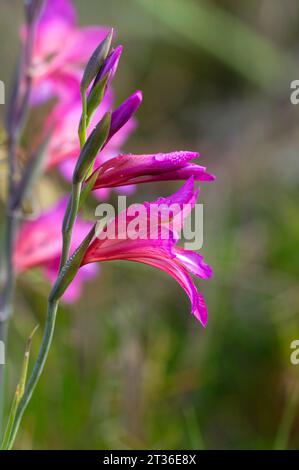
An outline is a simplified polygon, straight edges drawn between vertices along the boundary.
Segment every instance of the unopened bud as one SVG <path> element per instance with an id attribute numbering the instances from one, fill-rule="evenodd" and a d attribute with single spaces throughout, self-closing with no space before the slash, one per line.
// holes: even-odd
<path id="1" fill-rule="evenodd" d="M 104 62 L 109 52 L 111 45 L 113 34 L 113 30 L 112 28 L 107 36 L 99 45 L 95 50 L 88 62 L 84 72 L 83 77 L 81 81 L 81 91 L 85 92 L 88 88 L 93 79 L 95 78 L 100 68 Z"/>
<path id="2" fill-rule="evenodd" d="M 142 91 L 137 91 L 132 95 L 125 101 L 112 113 L 110 130 L 108 140 L 110 140 L 117 131 L 125 125 L 128 121 L 134 114 L 139 107 L 142 101 Z"/>
<path id="3" fill-rule="evenodd" d="M 110 125 L 111 119 L 111 113 L 106 113 L 104 116 L 94 129 L 83 147 L 80 155 L 77 162 L 73 175 L 73 183 L 75 184 L 81 182 L 83 182 L 91 167 L 92 167 L 96 157 L 97 153 L 101 150 L 105 143 L 109 134 Z"/>
<path id="4" fill-rule="evenodd" d="M 123 48 L 124 47 L 120 45 L 111 51 L 111 52 L 105 60 L 102 66 L 95 79 L 93 86 L 94 86 L 108 74 L 109 74 L 109 83 L 111 82 L 115 75 Z"/>

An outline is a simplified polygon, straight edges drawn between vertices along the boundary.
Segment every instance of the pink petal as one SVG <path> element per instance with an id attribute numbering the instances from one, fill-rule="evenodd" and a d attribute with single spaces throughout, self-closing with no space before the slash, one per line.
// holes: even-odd
<path id="1" fill-rule="evenodd" d="M 79 96 L 80 82 L 80 75 L 77 71 L 64 69 L 64 70 L 57 71 L 50 73 L 43 77 L 35 77 L 34 80 L 30 100 L 30 104 L 33 106 L 41 105 L 51 99 L 58 98 L 61 104 L 77 101 Z"/>
<path id="2" fill-rule="evenodd" d="M 184 167 L 192 159 L 198 157 L 198 153 L 185 151 L 179 151 L 166 154 L 131 155 L 133 154 L 120 155 L 102 165 L 96 170 L 100 170 L 99 175 L 94 187 L 96 189 L 102 186 L 117 186 L 125 184 L 136 183 L 148 181 L 158 181 L 162 175 L 166 175 L 164 179 L 169 179 L 168 175 L 172 173 L 176 170 Z M 192 172 L 189 173 L 188 177 L 192 176 Z"/>
<path id="3" fill-rule="evenodd" d="M 175 279 L 181 286 L 185 291 L 190 299 L 191 305 L 191 309 L 192 313 L 201 323 L 205 327 L 207 323 L 208 317 L 208 312 L 202 294 L 198 292 L 198 291 L 193 281 L 185 269 L 182 267 L 172 259 L 170 259 L 165 256 L 161 259 L 156 259 L 153 257 L 148 258 L 144 257 L 136 258 L 126 258 L 129 260 L 149 265 L 157 268 L 165 272 Z"/>
<path id="4" fill-rule="evenodd" d="M 75 26 L 76 20 L 76 14 L 75 9 L 70 0 L 46 0 L 38 25 L 36 36 L 34 52 L 34 62 L 38 64 L 47 60 L 51 55 L 56 54 L 61 50 L 63 44 L 66 44 L 68 36 Z M 22 34 L 23 38 L 26 33 L 26 29 L 23 29 Z"/>
<path id="5" fill-rule="evenodd" d="M 15 244 L 14 255 L 14 263 L 17 273 L 36 266 L 42 266 L 60 257 L 62 245 L 61 228 L 64 215 L 67 204 L 67 198 L 62 198 L 55 206 L 43 213 L 34 220 L 25 222 L 21 227 L 18 237 Z M 87 234 L 91 227 L 91 223 L 83 221 L 78 217 L 74 230 L 71 248 L 71 254 Z"/>
<path id="6" fill-rule="evenodd" d="M 176 258 L 179 262 L 181 264 L 191 273 L 201 278 L 206 279 L 212 277 L 213 273 L 212 268 L 207 264 L 203 261 L 203 257 L 199 253 L 177 247 L 175 247 L 173 251 L 175 252 Z"/>

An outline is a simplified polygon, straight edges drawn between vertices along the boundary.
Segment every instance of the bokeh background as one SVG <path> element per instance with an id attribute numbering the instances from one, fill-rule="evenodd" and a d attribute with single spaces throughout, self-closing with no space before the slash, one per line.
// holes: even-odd
<path id="1" fill-rule="evenodd" d="M 299 367 L 290 364 L 290 343 L 299 337 L 299 164 L 299 108 L 290 103 L 290 82 L 299 78 L 299 3 L 295 0 L 255 0 L 251 1 L 215 0 L 76 0 L 81 24 L 106 24 L 115 27 L 119 41 L 125 48 L 114 87 L 118 104 L 137 88 L 144 91 L 144 102 L 138 114 L 139 127 L 124 148 L 132 152 L 168 151 L 183 148 L 198 150 L 209 170 L 217 175 L 216 183 L 203 185 L 201 199 L 204 204 L 204 257 L 215 270 L 214 278 L 200 285 L 208 304 L 210 319 L 205 331 L 190 314 L 188 299 L 174 281 L 162 273 L 131 263 L 106 263 L 96 281 L 87 285 L 78 305 L 60 307 L 55 340 L 46 369 L 25 417 L 17 442 L 17 448 L 75 449 L 154 448 L 235 449 L 297 448 L 299 443 Z M 10 328 L 7 374 L 7 386 L 11 397 L 18 377 L 26 339 L 36 324 L 43 324 L 49 287 L 38 272 L 30 272 L 18 280 L 16 312 Z M 0 0 L 0 35 L 1 79 L 9 83 L 19 48 L 18 32 L 22 19 L 21 0 Z M 54 174 L 37 187 L 36 200 L 56 199 L 64 183 Z M 133 200 L 151 199 L 172 192 L 178 184 L 139 186 Z M 41 332 L 41 327 L 34 340 L 33 357 L 37 353 Z"/>

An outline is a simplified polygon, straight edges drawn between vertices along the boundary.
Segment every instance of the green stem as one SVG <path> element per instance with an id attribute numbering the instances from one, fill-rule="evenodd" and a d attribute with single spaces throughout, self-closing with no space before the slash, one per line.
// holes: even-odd
<path id="1" fill-rule="evenodd" d="M 25 410 L 31 398 L 43 370 L 51 346 L 55 325 L 56 315 L 59 302 L 59 299 L 48 302 L 48 310 L 43 339 L 39 354 L 23 396 L 17 408 L 14 420 L 11 426 L 9 435 L 2 446 L 3 450 L 10 450 L 13 445 Z M 77 183 L 72 185 L 72 193 L 69 208 L 66 212 L 65 221 L 63 225 L 63 246 L 60 265 L 62 269 L 68 258 L 71 243 L 72 233 L 78 211 L 81 191 L 82 183 Z M 49 299 L 51 299 L 51 295 L 50 293 Z"/>
<path id="2" fill-rule="evenodd" d="M 86 133 L 87 121 L 87 102 L 86 95 L 84 90 L 81 90 L 82 110 L 82 114 L 79 127 L 79 135 L 80 145 L 81 149 L 82 149 L 86 141 L 86 137 L 87 137 Z"/>
<path id="3" fill-rule="evenodd" d="M 82 183 L 80 182 L 72 185 L 72 192 L 70 202 L 68 208 L 69 208 L 66 212 L 62 230 L 63 242 L 62 252 L 61 256 L 59 272 L 65 264 L 69 256 L 70 246 L 71 246 L 72 234 L 73 229 L 76 219 L 79 208 L 80 198 Z"/>
<path id="4" fill-rule="evenodd" d="M 48 303 L 48 309 L 43 338 L 38 357 L 28 382 L 23 396 L 18 406 L 14 421 L 11 427 L 11 431 L 6 443 L 3 446 L 3 450 L 10 450 L 13 445 L 25 410 L 30 400 L 41 375 L 45 365 L 51 345 L 55 327 L 56 318 L 59 301 L 58 300 Z"/>

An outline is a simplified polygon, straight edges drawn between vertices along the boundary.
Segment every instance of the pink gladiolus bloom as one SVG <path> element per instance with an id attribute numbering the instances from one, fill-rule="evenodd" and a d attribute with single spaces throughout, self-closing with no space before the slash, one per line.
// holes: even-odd
<path id="1" fill-rule="evenodd" d="M 162 153 L 147 155 L 120 155 L 107 161 L 98 167 L 95 171 L 99 172 L 98 177 L 94 186 L 94 189 L 114 187 L 131 184 L 135 184 L 158 181 L 185 180 L 192 176 L 196 181 L 214 181 L 214 176 L 206 172 L 206 168 L 190 162 L 192 160 L 199 157 L 199 153 L 186 151 L 176 151 L 169 153 Z"/>
<path id="2" fill-rule="evenodd" d="M 70 0 L 46 0 L 37 28 L 34 49 L 34 56 L 32 72 L 34 79 L 34 84 L 32 96 L 32 100 L 33 104 L 38 104 L 50 98 L 57 96 L 66 100 L 71 100 L 77 92 L 83 68 L 91 55 L 100 42 L 107 36 L 110 28 L 93 26 L 87 27 L 78 27 L 75 8 Z M 21 33 L 23 38 L 27 35 L 26 28 L 23 28 Z"/>
<path id="3" fill-rule="evenodd" d="M 42 214 L 35 220 L 23 222 L 15 245 L 14 256 L 14 264 L 16 272 L 19 274 L 33 267 L 41 267 L 49 280 L 52 284 L 56 280 L 59 264 L 62 245 L 61 226 L 67 203 L 65 198 L 56 204 L 53 208 Z M 84 281 L 91 279 L 97 274 L 97 266 L 92 266 L 92 268 L 79 272 L 64 294 L 63 299 L 67 302 L 74 302 L 80 295 Z M 71 250 L 72 253 L 87 234 L 90 229 L 92 224 L 78 219 L 75 227 Z"/>
<path id="4" fill-rule="evenodd" d="M 106 229 L 93 240 L 87 250 L 83 260 L 82 266 L 99 261 L 120 260 L 134 261 L 152 266 L 164 271 L 176 280 L 187 293 L 191 302 L 191 309 L 194 316 L 205 326 L 207 322 L 208 312 L 202 295 L 197 289 L 189 273 L 206 280 L 212 276 L 212 270 L 203 260 L 202 256 L 198 253 L 181 248 L 177 246 L 178 237 L 177 233 L 182 229 L 186 215 L 188 215 L 184 209 L 186 205 L 190 208 L 189 213 L 196 201 L 199 190 L 194 190 L 193 178 L 190 178 L 178 192 L 167 198 L 161 198 L 154 202 L 144 204 L 145 212 L 144 225 L 139 221 L 138 237 L 136 237 L 136 226 L 131 224 L 133 218 L 126 212 L 121 213 L 118 217 L 107 225 Z M 149 228 L 151 208 L 162 204 L 169 208 L 174 204 L 179 207 L 173 217 L 171 227 L 165 223 L 163 211 L 156 227 L 157 236 L 153 237 Z M 114 236 L 110 237 L 109 232 L 113 223 Z M 142 225 L 141 234 L 139 230 Z"/>

